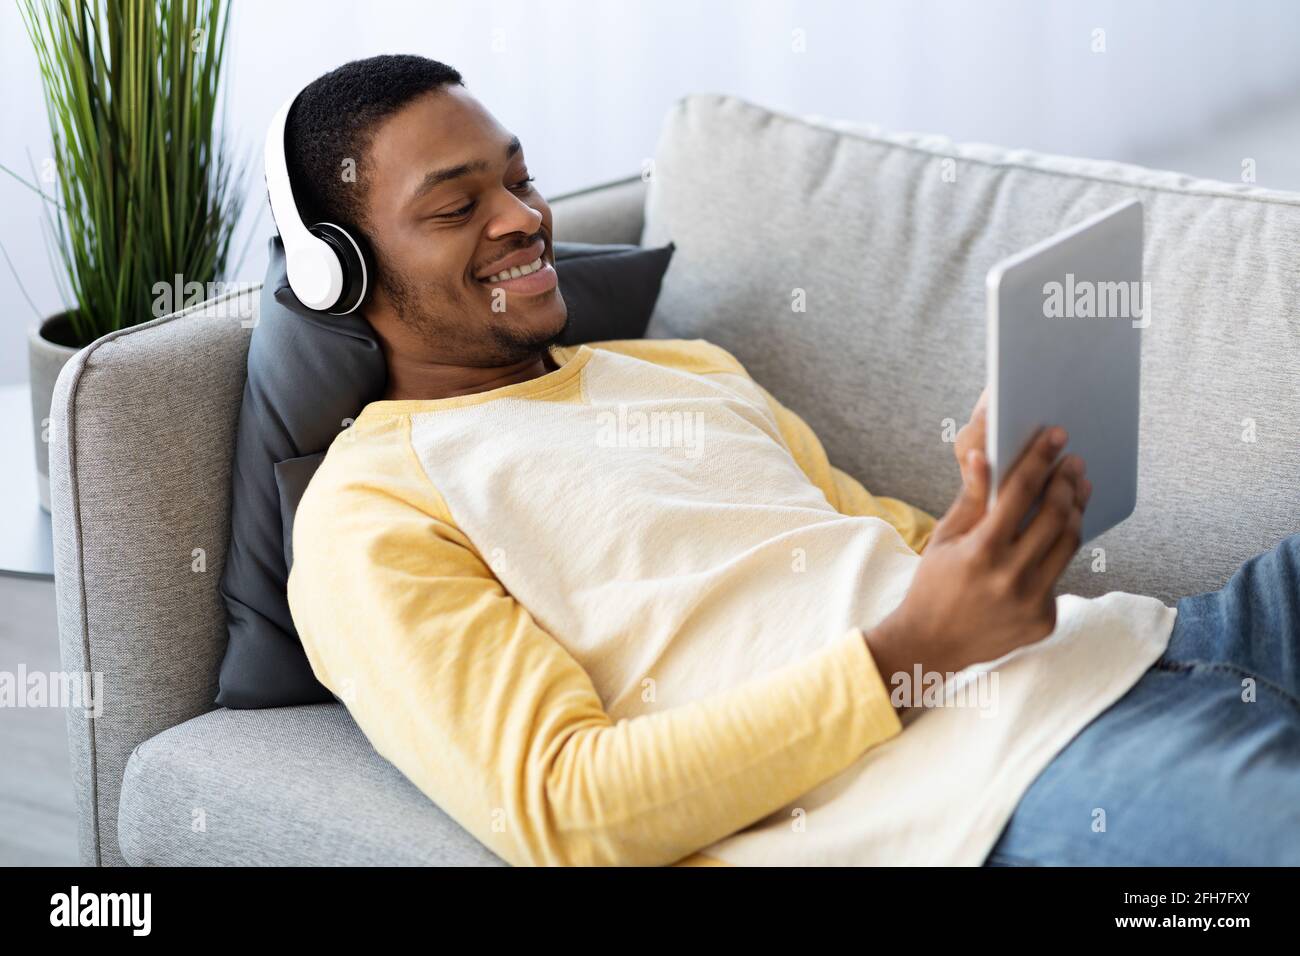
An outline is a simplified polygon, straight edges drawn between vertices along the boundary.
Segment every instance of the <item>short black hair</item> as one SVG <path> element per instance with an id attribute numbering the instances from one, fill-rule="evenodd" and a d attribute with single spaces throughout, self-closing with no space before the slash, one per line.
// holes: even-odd
<path id="1" fill-rule="evenodd" d="M 365 173 L 363 159 L 379 122 L 421 95 L 451 85 L 464 85 L 460 72 L 445 64 L 419 55 L 391 54 L 350 61 L 315 80 L 301 91 L 286 119 L 286 158 L 294 199 L 307 226 L 323 220 L 367 232 L 364 220 Z M 355 182 L 345 178 L 349 168 L 355 173 Z"/>

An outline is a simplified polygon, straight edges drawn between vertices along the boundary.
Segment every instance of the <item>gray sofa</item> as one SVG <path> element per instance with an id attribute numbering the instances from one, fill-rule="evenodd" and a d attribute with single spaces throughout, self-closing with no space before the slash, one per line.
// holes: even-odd
<path id="1" fill-rule="evenodd" d="M 1112 164 L 1045 156 L 774 113 L 732 97 L 703 95 L 677 102 L 665 121 L 648 189 L 639 176 L 554 201 L 556 239 L 678 244 L 648 335 L 711 339 L 733 352 L 762 384 L 811 422 L 835 462 L 876 490 L 940 513 L 958 486 L 949 440 L 979 393 L 983 377 L 983 274 L 993 262 L 1128 195 L 1146 204 L 1146 266 L 1156 307 L 1144 340 L 1144 400 L 1138 510 L 1131 519 L 1089 546 L 1067 573 L 1067 589 L 1089 595 L 1119 589 L 1166 599 L 1220 585 L 1239 563 L 1300 525 L 1300 197 Z M 226 628 L 218 588 L 227 544 L 231 456 L 250 336 L 240 318 L 256 312 L 258 296 L 252 289 L 105 336 L 76 355 L 58 378 L 52 412 L 51 474 L 61 650 L 65 670 L 103 673 L 105 706 L 97 720 L 68 713 L 83 862 L 87 864 L 500 864 L 376 753 L 339 703 L 243 712 L 213 706 Z M 791 308 L 799 289 L 807 308 Z"/>

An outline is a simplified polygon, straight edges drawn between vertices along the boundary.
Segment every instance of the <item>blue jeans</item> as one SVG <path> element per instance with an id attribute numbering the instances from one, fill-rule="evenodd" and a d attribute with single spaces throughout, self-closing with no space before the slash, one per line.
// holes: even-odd
<path id="1" fill-rule="evenodd" d="M 1300 865 L 1300 533 L 1246 562 L 1222 590 L 1181 599 L 1167 651 L 1123 697 L 1089 724 L 1050 763 L 1026 792 L 985 865 Z"/>

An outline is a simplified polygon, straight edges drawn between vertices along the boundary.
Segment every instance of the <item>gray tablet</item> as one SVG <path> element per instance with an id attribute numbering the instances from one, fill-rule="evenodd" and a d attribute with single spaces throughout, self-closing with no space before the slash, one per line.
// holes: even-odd
<path id="1" fill-rule="evenodd" d="M 1084 458 L 1093 490 L 1084 518 L 1082 540 L 1086 542 L 1124 520 L 1134 510 L 1137 488 L 1141 330 L 1149 322 L 1150 302 L 1142 274 L 1143 223 L 1141 203 L 1134 198 L 1110 208 L 992 267 L 987 278 L 988 457 L 991 468 L 991 498 L 1034 434 L 1042 426 L 1061 425 L 1070 433 L 1064 454 L 1075 453 Z"/>

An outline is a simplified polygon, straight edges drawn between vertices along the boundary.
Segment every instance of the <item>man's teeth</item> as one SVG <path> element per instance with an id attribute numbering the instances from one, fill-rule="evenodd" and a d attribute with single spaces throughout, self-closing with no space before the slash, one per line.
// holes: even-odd
<path id="1" fill-rule="evenodd" d="M 533 261 L 522 266 L 512 267 L 486 279 L 484 281 L 490 284 L 527 275 L 542 268 L 542 257 L 539 257 Z"/>

